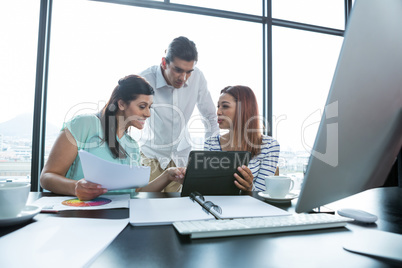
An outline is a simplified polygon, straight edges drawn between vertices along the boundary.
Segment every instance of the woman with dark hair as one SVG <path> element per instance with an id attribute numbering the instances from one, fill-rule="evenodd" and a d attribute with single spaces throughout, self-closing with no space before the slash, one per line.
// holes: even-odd
<path id="1" fill-rule="evenodd" d="M 47 162 L 42 171 L 40 182 L 43 188 L 58 194 L 77 196 L 81 200 L 89 200 L 107 192 L 102 186 L 85 180 L 78 152 L 80 150 L 85 150 L 105 160 L 121 164 L 132 165 L 140 165 L 140 153 L 138 143 L 127 134 L 128 127 L 143 128 L 146 120 L 150 115 L 150 110 L 153 100 L 154 90 L 145 79 L 136 75 L 130 75 L 120 79 L 105 107 L 97 114 L 86 114 L 76 116 L 65 124 L 51 151 Z M 160 191 L 172 181 L 182 182 L 184 175 L 184 168 L 170 168 L 160 175 L 156 180 L 144 187 L 135 190 L 139 191 Z"/>
<path id="2" fill-rule="evenodd" d="M 217 110 L 219 129 L 228 129 L 228 133 L 221 136 L 217 135 L 211 137 L 207 139 L 204 145 L 204 150 L 215 151 L 250 151 L 252 158 L 247 166 L 237 168 L 244 178 L 236 174 L 234 175 L 236 179 L 234 182 L 239 189 L 244 190 L 265 191 L 265 176 L 270 176 L 274 175 L 276 170 L 280 149 L 278 142 L 271 137 L 262 134 L 259 121 L 258 106 L 255 95 L 249 87 L 243 86 L 230 86 L 222 89 L 218 104 Z"/>

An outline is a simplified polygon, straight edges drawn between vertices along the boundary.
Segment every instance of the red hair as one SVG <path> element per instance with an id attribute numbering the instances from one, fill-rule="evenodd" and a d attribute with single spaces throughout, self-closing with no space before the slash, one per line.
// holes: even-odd
<path id="1" fill-rule="evenodd" d="M 239 86 L 229 86 L 221 90 L 221 94 L 229 94 L 236 100 L 236 108 L 233 125 L 233 139 L 235 147 L 243 151 L 249 151 L 253 157 L 261 152 L 262 134 L 260 128 L 258 106 L 255 95 L 249 87 L 237 85 Z"/>

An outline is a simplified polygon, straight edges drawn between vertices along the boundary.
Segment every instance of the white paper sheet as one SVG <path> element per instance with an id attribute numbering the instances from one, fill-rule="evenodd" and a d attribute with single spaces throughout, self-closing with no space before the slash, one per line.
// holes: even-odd
<path id="1" fill-rule="evenodd" d="M 104 160 L 85 151 L 81 150 L 80 149 L 79 154 L 82 165 L 83 172 L 86 180 L 102 185 L 105 189 L 112 190 L 143 187 L 148 184 L 150 176 L 150 167 L 126 165 L 115 163 Z"/>
<path id="2" fill-rule="evenodd" d="M 291 213 L 267 203 L 247 195 L 240 195 L 238 196 L 204 196 L 206 201 L 211 201 L 215 204 L 219 205 L 222 209 L 221 217 L 226 219 L 231 218 L 255 217 L 274 216 L 282 216 L 291 215 Z"/>
<path id="3" fill-rule="evenodd" d="M 102 199 L 97 202 L 85 201 L 89 206 L 79 206 L 81 204 L 77 204 L 78 206 L 70 206 L 62 204 L 65 200 L 78 199 L 74 196 L 50 197 L 42 197 L 31 204 L 42 208 L 42 212 L 54 212 L 66 210 L 95 210 L 104 209 L 125 208 L 129 207 L 130 194 L 120 194 L 118 195 L 102 195 L 98 197 Z M 110 203 L 106 203 L 109 199 Z M 106 202 L 102 202 L 102 200 L 106 201 Z"/>
<path id="4" fill-rule="evenodd" d="M 208 214 L 202 210 L 202 207 L 187 197 L 180 197 L 176 198 L 166 198 L 144 199 L 130 199 L 130 223 L 135 226 L 152 225 L 165 225 L 170 224 L 176 221 L 202 220 L 209 219 L 215 219 L 213 215 Z"/>
<path id="5" fill-rule="evenodd" d="M 39 267 L 43 268 L 50 267 L 85 267 L 90 265 L 100 254 L 117 236 L 127 225 L 128 219 L 117 220 L 101 219 L 65 218 L 47 217 L 0 238 L 0 246 L 1 250 L 0 267 L 5 267 L 9 268 L 18 267 Z"/>
<path id="6" fill-rule="evenodd" d="M 163 225 L 170 224 L 176 221 L 184 221 L 197 220 L 216 219 L 211 214 L 207 214 L 197 202 L 193 202 L 189 197 L 180 197 L 176 198 L 166 198 L 144 199 L 130 199 L 130 224 L 139 226 L 144 225 Z M 211 201 L 215 204 L 220 206 L 222 210 L 221 217 L 226 219 L 233 218 L 253 217 L 274 216 L 281 216 L 290 215 L 290 213 L 271 205 L 249 196 L 242 196 L 204 196 L 206 201 Z"/>

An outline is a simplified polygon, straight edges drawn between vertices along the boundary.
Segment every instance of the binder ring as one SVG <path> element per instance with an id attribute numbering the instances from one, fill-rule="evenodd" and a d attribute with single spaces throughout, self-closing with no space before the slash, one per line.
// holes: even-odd
<path id="1" fill-rule="evenodd" d="M 204 203 L 208 211 L 208 213 L 211 209 L 211 208 L 215 210 L 216 211 L 221 214 L 222 212 L 222 210 L 220 206 L 216 205 L 212 202 L 210 201 L 208 201 Z"/>

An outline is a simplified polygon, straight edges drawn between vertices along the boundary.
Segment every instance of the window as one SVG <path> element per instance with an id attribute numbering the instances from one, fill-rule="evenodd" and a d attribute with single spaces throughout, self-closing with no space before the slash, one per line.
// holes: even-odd
<path id="1" fill-rule="evenodd" d="M 262 15 L 262 0 L 250 0 L 246 1 L 242 0 L 218 0 L 220 1 L 212 0 L 201 0 L 203 1 L 195 0 L 170 0 L 171 3 L 195 6 L 230 11 L 255 15 Z"/>
<path id="2" fill-rule="evenodd" d="M 0 96 L 2 103 L 0 106 L 0 181 L 9 180 L 15 180 L 30 181 L 31 167 L 32 134 L 33 118 L 33 109 L 35 85 L 36 63 L 38 36 L 39 12 L 39 1 L 29 0 L 23 0 L 19 1 L 0 1 L 0 31 L 1 41 L 0 60 Z"/>
<path id="3" fill-rule="evenodd" d="M 324 1 L 320 0 L 272 0 L 272 17 L 276 19 L 280 19 L 321 26 L 339 29 L 344 29 L 345 25 L 344 10 L 344 1 L 338 0 L 328 0 Z"/>
<path id="4" fill-rule="evenodd" d="M 273 91 L 273 136 L 278 139 L 281 146 L 280 163 L 279 163 L 281 174 L 287 174 L 298 179 L 299 184 L 303 176 L 303 165 L 307 163 L 313 145 L 332 80 L 343 39 L 342 37 L 314 33 L 278 27 L 273 27 Z"/>
<path id="5" fill-rule="evenodd" d="M 137 73 L 152 65 L 158 65 L 169 42 L 174 38 L 181 35 L 187 36 L 197 44 L 199 55 L 198 67 L 205 73 L 214 103 L 218 100 L 220 90 L 225 86 L 239 84 L 251 87 L 257 96 L 262 115 L 263 78 L 267 79 L 263 73 L 262 23 L 252 22 L 142 7 L 137 7 L 135 1 L 129 5 L 83 0 L 53 0 L 47 100 L 46 147 L 45 160 L 64 122 L 79 113 L 96 113 L 108 99 L 119 78 L 129 74 Z M 273 63 L 273 86 L 273 135 L 281 144 L 282 153 L 281 174 L 301 173 L 301 160 L 290 160 L 296 152 L 302 151 L 306 158 L 313 143 L 319 120 L 316 114 L 320 113 L 330 86 L 342 38 L 337 36 L 274 26 L 272 35 Z M 39 2 L 26 0 L 13 3 L 1 4 L 1 22 L 11 26 L 1 32 L 4 36 L 24 36 L 24 42 L 19 40 L 7 42 L 5 50 L 0 51 L 0 59 L 10 66 L 1 75 L 7 78 L 0 81 L 1 88 L 13 86 L 13 90 L 7 90 L 7 98 L 18 99 L 21 113 L 32 112 L 35 72 Z M 272 18 L 338 29 L 344 29 L 344 1 L 336 0 L 325 1 L 309 0 L 301 1 L 287 0 L 272 2 Z M 216 9 L 256 16 L 262 16 L 262 0 L 240 1 L 218 1 L 170 0 L 157 7 L 179 4 L 193 6 L 191 10 L 196 11 L 198 7 Z M 203 144 L 203 128 L 196 110 L 189 125 L 195 148 L 200 149 Z M 11 101 L 1 107 L 0 126 L 11 118 Z M 1 153 L 6 149 L 8 136 L 0 133 Z M 22 81 L 17 75 L 23 67 L 26 75 Z M 21 15 L 25 18 L 23 27 L 16 23 Z M 132 131 L 132 135 L 141 141 L 141 132 Z M 17 130 L 31 136 L 31 130 Z M 32 113 L 29 122 L 21 125 L 32 125 Z M 149 7 L 160 1 L 150 1 Z M 313 117 L 313 123 L 308 124 Z"/>
<path id="6" fill-rule="evenodd" d="M 209 88 L 214 102 L 218 101 L 219 93 L 225 86 L 241 84 L 251 87 L 257 96 L 262 96 L 262 26 L 256 23 L 237 21 L 191 14 L 80 0 L 54 0 L 53 5 L 53 14 L 50 53 L 50 66 L 48 90 L 47 111 L 48 129 L 46 139 L 46 148 L 50 149 L 64 121 L 79 113 L 95 113 L 104 105 L 120 78 L 130 74 L 137 73 L 153 65 L 159 65 L 164 52 L 171 40 L 180 35 L 186 36 L 197 44 L 199 55 L 199 61 L 197 65 L 203 72 L 207 79 Z M 203 126 L 195 111 L 189 125 L 194 148 L 203 147 Z M 141 133 L 133 130 L 132 135 L 141 140 Z"/>

